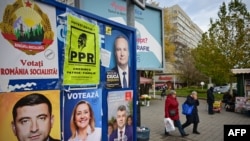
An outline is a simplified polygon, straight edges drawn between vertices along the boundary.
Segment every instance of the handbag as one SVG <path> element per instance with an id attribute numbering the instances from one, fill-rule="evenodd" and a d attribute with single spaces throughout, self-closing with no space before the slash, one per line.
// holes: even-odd
<path id="1" fill-rule="evenodd" d="M 171 116 L 175 116 L 176 114 L 176 110 L 169 110 L 169 115 Z"/>
<path id="2" fill-rule="evenodd" d="M 175 131 L 175 127 L 173 122 L 174 121 L 169 118 L 164 118 L 164 123 L 166 132 Z"/>
<path id="3" fill-rule="evenodd" d="M 194 105 L 188 105 L 187 103 L 183 103 L 182 106 L 182 114 L 187 115 L 191 115 L 193 110 Z"/>

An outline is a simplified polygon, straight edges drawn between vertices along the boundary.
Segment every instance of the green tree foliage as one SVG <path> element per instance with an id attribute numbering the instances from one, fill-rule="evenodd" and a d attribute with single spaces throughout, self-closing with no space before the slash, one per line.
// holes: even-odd
<path id="1" fill-rule="evenodd" d="M 212 78 L 213 82 L 217 84 L 221 84 L 227 82 L 231 82 L 232 77 L 231 69 L 236 68 L 245 68 L 250 67 L 250 15 L 246 8 L 246 5 L 239 0 L 232 0 L 227 7 L 224 1 L 219 10 L 218 14 L 218 18 L 214 22 L 211 18 L 210 22 L 210 26 L 211 26 L 207 32 L 203 34 L 202 39 L 198 45 L 198 47 L 192 52 L 195 60 L 196 67 L 202 72 Z"/>
<path id="2" fill-rule="evenodd" d="M 184 82 L 187 86 L 187 87 L 195 85 L 200 85 L 200 82 L 208 80 L 208 79 L 204 74 L 200 73 L 196 67 L 195 67 L 194 63 L 194 59 L 192 55 L 191 54 L 192 49 L 191 48 L 187 48 L 182 50 L 184 50 L 184 52 L 182 58 L 184 59 L 178 63 L 182 63 L 177 66 L 178 70 L 180 70 L 180 74 L 179 76 L 183 83 Z M 207 83 L 209 82 L 204 82 Z"/>
<path id="3" fill-rule="evenodd" d="M 171 63 L 175 62 L 175 56 L 174 54 L 176 50 L 176 48 L 173 42 L 170 41 L 172 36 L 175 31 L 176 33 L 176 28 L 174 26 L 171 22 L 171 18 L 172 18 L 167 9 L 164 9 L 164 37 L 165 53 L 165 57 L 166 61 L 171 62 Z"/>

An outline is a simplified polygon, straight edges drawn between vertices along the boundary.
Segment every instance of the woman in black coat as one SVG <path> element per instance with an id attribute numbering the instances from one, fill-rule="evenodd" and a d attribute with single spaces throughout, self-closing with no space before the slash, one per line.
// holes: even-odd
<path id="1" fill-rule="evenodd" d="M 196 134 L 200 134 L 200 131 L 199 133 L 197 129 L 198 127 L 199 119 L 198 110 L 197 106 L 199 105 L 199 101 L 197 97 L 197 93 L 198 92 L 194 91 L 189 95 L 188 95 L 186 100 L 185 103 L 187 103 L 189 105 L 194 105 L 194 107 L 191 115 L 186 115 L 186 121 L 182 126 L 183 129 L 187 127 L 188 126 L 193 123 L 193 133 Z"/>

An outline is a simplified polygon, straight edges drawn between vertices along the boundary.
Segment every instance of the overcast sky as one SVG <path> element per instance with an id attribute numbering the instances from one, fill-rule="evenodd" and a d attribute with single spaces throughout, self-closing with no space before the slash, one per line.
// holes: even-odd
<path id="1" fill-rule="evenodd" d="M 199 26 L 204 32 L 208 30 L 211 17 L 213 20 L 218 19 L 217 13 L 219 12 L 219 7 L 222 5 L 223 1 L 227 4 L 225 5 L 228 6 L 228 3 L 232 0 L 152 0 L 158 2 L 159 2 L 159 6 L 163 8 L 166 7 L 170 7 L 176 4 L 178 4 L 183 10 L 189 16 L 193 22 Z M 248 10 L 249 12 L 250 10 L 250 0 L 242 0 L 243 3 L 245 3 Z"/>

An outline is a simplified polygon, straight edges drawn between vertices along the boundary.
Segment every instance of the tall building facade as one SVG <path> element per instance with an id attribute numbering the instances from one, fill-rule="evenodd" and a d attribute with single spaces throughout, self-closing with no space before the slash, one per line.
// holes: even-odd
<path id="1" fill-rule="evenodd" d="M 163 9 L 165 14 L 166 12 L 169 17 L 169 21 L 173 26 L 175 30 L 176 31 L 172 33 L 167 35 L 172 43 L 174 43 L 175 47 L 176 50 L 174 55 L 175 55 L 176 62 L 175 63 L 169 62 L 166 59 L 165 64 L 165 69 L 162 73 L 156 72 L 156 76 L 154 76 L 154 80 L 159 83 L 169 82 L 168 81 L 172 82 L 174 87 L 178 87 L 178 84 L 182 83 L 180 79 L 179 81 L 178 75 L 181 74 L 181 70 L 178 69 L 178 65 L 180 65 L 183 60 L 182 55 L 186 50 L 188 48 L 196 48 L 202 36 L 203 32 L 191 19 L 181 8 L 179 5 L 174 5 L 170 7 L 168 7 Z"/>
<path id="2" fill-rule="evenodd" d="M 179 5 L 173 5 L 173 6 L 165 8 L 164 7 L 164 11 L 167 10 L 167 12 L 170 17 L 169 19 L 175 29 L 175 32 L 170 35 L 170 41 L 175 44 L 176 49 L 175 53 L 176 59 L 179 63 L 180 62 L 182 61 L 182 57 L 180 57 L 183 52 L 185 48 L 193 48 L 197 47 L 198 43 L 200 40 L 202 36 L 203 32 L 190 18 L 181 8 Z M 178 71 L 174 65 L 174 64 L 167 62 L 165 64 L 166 68 L 164 72 L 174 74 L 172 73 L 177 73 Z"/>
<path id="3" fill-rule="evenodd" d="M 188 47 L 191 48 L 195 48 L 197 45 L 202 36 L 203 32 L 190 18 L 181 8 L 179 5 L 174 5 L 174 6 L 166 8 L 163 10 L 167 10 L 170 16 L 171 16 L 170 21 L 174 26 L 177 30 L 176 29 L 176 33 L 173 34 L 171 40 L 178 46 Z"/>

